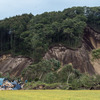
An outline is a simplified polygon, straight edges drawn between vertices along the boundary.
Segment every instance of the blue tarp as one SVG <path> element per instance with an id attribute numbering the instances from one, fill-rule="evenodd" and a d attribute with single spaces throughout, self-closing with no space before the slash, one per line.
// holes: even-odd
<path id="1" fill-rule="evenodd" d="M 17 85 L 17 82 L 15 81 L 10 83 L 13 85 Z"/>
<path id="2" fill-rule="evenodd" d="M 0 78 L 0 85 L 3 85 L 3 80 L 4 82 L 5 78 Z"/>
<path id="3" fill-rule="evenodd" d="M 20 85 L 15 81 L 10 83 L 16 86 L 13 88 L 13 90 L 17 90 L 21 89 L 21 85 Z"/>
<path id="4" fill-rule="evenodd" d="M 17 84 L 13 89 L 13 90 L 17 90 L 21 89 L 21 85 Z"/>

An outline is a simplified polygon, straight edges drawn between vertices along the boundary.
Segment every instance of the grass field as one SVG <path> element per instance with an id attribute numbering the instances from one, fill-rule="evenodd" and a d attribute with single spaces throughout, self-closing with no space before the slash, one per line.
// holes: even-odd
<path id="1" fill-rule="evenodd" d="M 0 100 L 100 100 L 100 91 L 96 91 L 95 89 L 95 91 L 83 90 L 76 91 L 60 90 L 24 90 L 26 91 L 22 90 L 18 90 L 20 91 L 0 91 Z"/>

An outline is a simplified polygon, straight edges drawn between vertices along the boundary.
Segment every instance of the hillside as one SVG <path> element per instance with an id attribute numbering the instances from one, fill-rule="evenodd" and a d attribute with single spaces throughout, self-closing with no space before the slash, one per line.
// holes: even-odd
<path id="1" fill-rule="evenodd" d="M 48 59 L 48 60 L 52 58 L 54 58 L 61 62 L 64 65 L 71 63 L 74 67 L 74 68 L 79 70 L 84 73 L 84 72 L 87 73 L 92 74 L 96 73 L 100 74 L 100 70 L 96 70 L 99 69 L 99 61 L 95 61 L 96 65 L 95 65 L 93 61 L 91 61 L 92 57 L 90 57 L 90 54 L 93 49 L 96 49 L 100 47 L 100 34 L 91 29 L 92 28 L 86 27 L 85 32 L 84 30 L 85 34 L 83 40 L 82 46 L 76 49 L 69 48 L 66 46 L 60 45 L 62 44 L 57 44 L 50 47 L 49 46 L 49 51 L 47 52 L 43 58 L 44 59 Z M 6 56 L 1 57 L 0 65 L 0 69 L 3 74 L 7 73 L 7 72 L 12 74 L 10 75 L 14 75 L 17 76 L 21 75 L 21 71 L 25 68 L 29 66 L 33 61 L 32 61 L 30 57 L 30 59 L 26 57 L 19 56 L 15 57 L 11 57 L 11 54 L 10 56 L 4 55 Z M 98 68 L 97 66 L 98 64 Z"/>
<path id="2" fill-rule="evenodd" d="M 100 71 L 99 65 L 100 67 L 99 58 L 98 59 L 99 55 L 100 54 L 98 49 L 100 48 L 100 7 L 73 7 L 71 8 L 65 9 L 61 12 L 62 11 L 54 12 L 46 12 L 40 15 L 24 14 L 22 15 L 4 19 L 5 20 L 0 20 L 0 72 L 2 76 L 6 76 L 6 74 L 9 74 L 10 76 L 23 77 L 24 79 L 28 79 L 30 81 L 40 81 L 49 83 L 58 82 L 69 82 L 69 78 L 72 83 L 72 78 L 76 78 L 76 80 L 79 80 L 79 76 L 81 79 L 81 74 L 87 73 L 90 75 L 96 75 L 96 74 L 100 75 Z M 92 51 L 96 49 L 98 51 Z"/>

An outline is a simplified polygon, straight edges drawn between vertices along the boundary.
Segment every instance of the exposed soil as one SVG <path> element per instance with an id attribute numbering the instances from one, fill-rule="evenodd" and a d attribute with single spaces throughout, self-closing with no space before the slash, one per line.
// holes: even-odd
<path id="1" fill-rule="evenodd" d="M 79 70 L 84 73 L 89 73 L 91 75 L 96 74 L 100 74 L 100 65 L 99 61 L 95 61 L 94 63 L 92 62 L 90 57 L 89 55 L 93 49 L 99 48 L 100 46 L 100 34 L 95 31 L 91 28 L 90 27 L 86 27 L 85 32 L 84 30 L 85 34 L 83 39 L 83 43 L 81 47 L 77 49 L 73 50 L 66 47 L 60 44 L 57 47 L 57 45 L 51 48 L 50 49 L 46 54 L 45 53 L 44 59 L 49 59 L 54 58 L 58 60 L 63 63 L 63 65 L 70 63 L 72 63 L 72 64 L 74 68 Z"/>
<path id="2" fill-rule="evenodd" d="M 11 54 L 10 56 L 6 55 L 4 55 L 0 57 L 0 72 L 4 74 L 4 75 L 8 73 L 6 72 L 9 72 L 11 76 L 20 76 L 23 69 L 29 66 L 32 62 L 33 61 L 29 58 L 25 58 L 20 56 L 18 57 L 11 57 Z"/>
<path id="3" fill-rule="evenodd" d="M 44 59 L 49 59 L 54 58 L 60 61 L 62 64 L 63 65 L 67 64 L 72 63 L 72 64 L 74 68 L 79 70 L 83 73 L 89 73 L 91 75 L 96 74 L 100 74 L 100 60 L 98 60 L 92 61 L 90 56 L 89 56 L 92 50 L 100 47 L 100 34 L 95 31 L 89 27 L 87 27 L 84 32 L 85 32 L 85 34 L 83 40 L 82 46 L 80 48 L 73 50 L 75 49 L 71 49 L 64 46 L 60 44 L 55 46 L 51 47 L 47 53 L 45 54 Z M 0 57 L 0 73 L 3 73 L 4 75 L 8 72 L 9 72 L 11 76 L 20 76 L 23 69 L 29 66 L 33 62 L 30 58 L 26 58 L 21 56 L 15 57 L 11 57 L 11 55 L 4 55 Z"/>

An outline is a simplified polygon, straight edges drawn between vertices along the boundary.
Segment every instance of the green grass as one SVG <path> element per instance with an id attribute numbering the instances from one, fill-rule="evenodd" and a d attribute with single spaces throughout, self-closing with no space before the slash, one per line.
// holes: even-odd
<path id="1" fill-rule="evenodd" d="M 100 91 L 96 90 L 93 91 L 89 90 L 82 90 L 76 91 L 60 90 L 20 90 L 18 91 L 0 91 L 0 100 L 100 100 Z"/>

